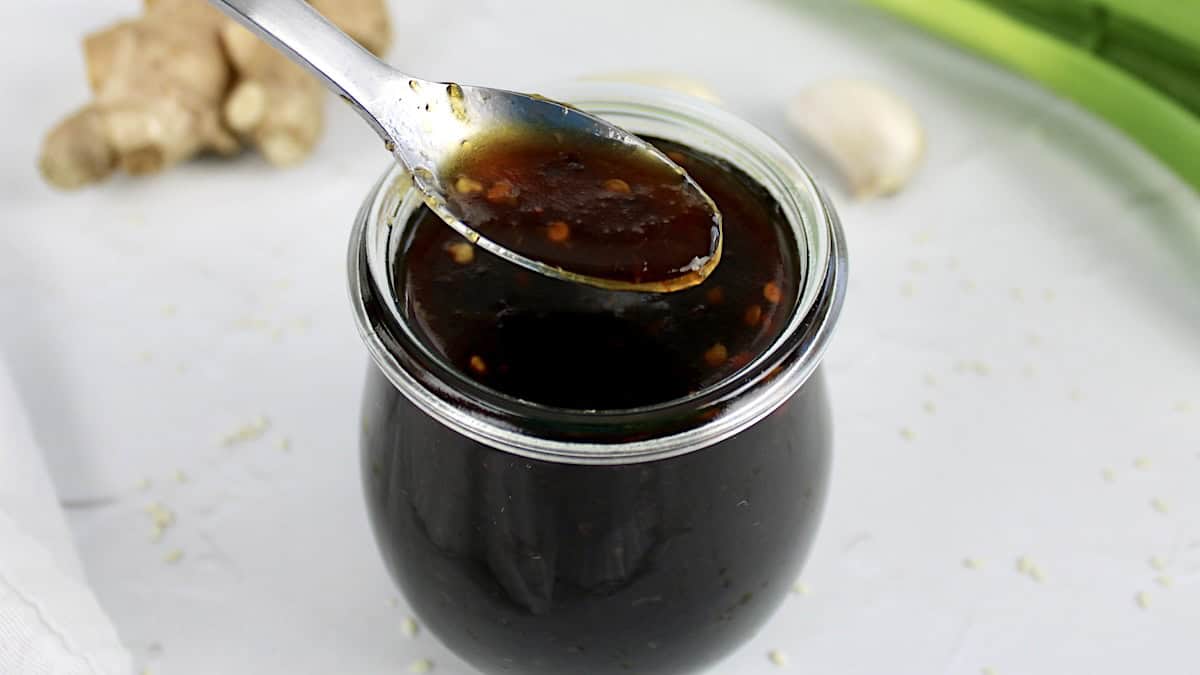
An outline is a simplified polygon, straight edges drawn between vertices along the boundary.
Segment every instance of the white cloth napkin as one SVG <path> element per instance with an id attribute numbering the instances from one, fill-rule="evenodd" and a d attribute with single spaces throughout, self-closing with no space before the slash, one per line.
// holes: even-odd
<path id="1" fill-rule="evenodd" d="M 129 675 L 132 669 L 130 655 L 121 645 L 111 621 L 101 609 L 86 582 L 39 448 L 35 445 L 28 419 L 17 395 L 4 362 L 0 358 L 0 675 Z"/>

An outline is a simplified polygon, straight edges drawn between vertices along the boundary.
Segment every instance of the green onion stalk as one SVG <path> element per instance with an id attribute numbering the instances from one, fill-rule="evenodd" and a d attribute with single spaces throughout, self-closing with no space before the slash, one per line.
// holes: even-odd
<path id="1" fill-rule="evenodd" d="M 1129 135 L 1200 192 L 1200 0 L 864 0 L 1028 77 L 1099 115 Z"/>

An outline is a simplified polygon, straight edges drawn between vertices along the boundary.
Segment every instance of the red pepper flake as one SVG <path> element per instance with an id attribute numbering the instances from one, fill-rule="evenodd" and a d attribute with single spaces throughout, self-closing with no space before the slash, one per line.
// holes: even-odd
<path id="1" fill-rule="evenodd" d="M 486 198 L 489 202 L 511 204 L 515 203 L 516 197 L 514 186 L 506 180 L 501 180 L 494 183 L 487 191 Z"/>
<path id="2" fill-rule="evenodd" d="M 558 220 L 550 222 L 547 228 L 546 235 L 549 240 L 556 243 L 562 243 L 567 241 L 570 237 L 570 227 L 565 221 Z"/>
<path id="3" fill-rule="evenodd" d="M 761 321 L 763 313 L 760 305 L 755 304 L 750 306 L 745 310 L 743 318 L 746 325 L 753 327 L 757 326 Z"/>
<path id="4" fill-rule="evenodd" d="M 480 375 L 483 375 L 487 373 L 487 365 L 483 358 L 478 355 L 472 355 L 469 360 L 469 366 L 471 370 Z"/>
<path id="5" fill-rule="evenodd" d="M 749 363 L 751 359 L 751 353 L 743 351 L 736 354 L 729 359 L 729 365 L 736 369 L 740 369 Z"/>
<path id="6" fill-rule="evenodd" d="M 725 363 L 728 358 L 728 349 L 721 343 L 716 343 L 705 352 L 704 357 L 705 363 L 711 367 L 718 367 Z"/>
<path id="7" fill-rule="evenodd" d="M 668 158 L 672 160 L 675 164 L 683 165 L 687 158 L 683 154 L 678 152 L 673 151 L 667 153 Z"/>
<path id="8" fill-rule="evenodd" d="M 621 194 L 631 194 L 631 186 L 625 181 L 618 178 L 613 178 L 604 181 L 604 188 L 608 191 Z"/>
<path id="9" fill-rule="evenodd" d="M 773 281 L 769 281 L 764 285 L 762 290 L 763 296 L 769 303 L 776 304 L 780 302 L 782 298 L 782 292 L 778 284 Z"/>
<path id="10" fill-rule="evenodd" d="M 717 305 L 722 303 L 724 299 L 724 294 L 722 286 L 716 286 L 709 289 L 706 293 L 706 300 L 709 305 Z"/>

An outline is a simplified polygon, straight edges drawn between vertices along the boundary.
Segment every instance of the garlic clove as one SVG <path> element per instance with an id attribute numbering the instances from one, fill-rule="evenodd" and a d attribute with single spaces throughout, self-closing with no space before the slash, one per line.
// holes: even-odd
<path id="1" fill-rule="evenodd" d="M 671 90 L 713 103 L 720 103 L 720 96 L 706 83 L 697 79 L 682 75 L 672 73 L 653 71 L 619 71 L 615 72 L 587 75 L 580 79 L 595 81 L 620 82 L 644 85 Z"/>
<path id="2" fill-rule="evenodd" d="M 786 112 L 789 125 L 813 144 L 833 162 L 849 183 L 853 195 L 861 200 L 894 194 L 904 187 L 919 167 L 925 148 L 925 133 L 918 116 L 906 102 L 880 86 L 867 82 L 851 80 L 832 80 L 809 87 L 792 99 Z"/>

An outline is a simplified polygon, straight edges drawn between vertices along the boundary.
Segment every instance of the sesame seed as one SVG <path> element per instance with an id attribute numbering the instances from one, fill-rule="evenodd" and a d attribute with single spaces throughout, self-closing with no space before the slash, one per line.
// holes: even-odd
<path id="1" fill-rule="evenodd" d="M 1069 398 L 1073 401 L 1078 401 L 1082 400 L 1083 396 L 1082 391 L 1078 388 L 1072 388 L 1069 393 Z"/>
<path id="2" fill-rule="evenodd" d="M 981 675 L 997 675 L 997 671 L 991 667 L 983 667 L 981 670 Z"/>
<path id="3" fill-rule="evenodd" d="M 1156 497 L 1150 500 L 1151 507 L 1157 512 L 1164 515 L 1168 513 L 1169 509 L 1165 501 L 1160 498 Z"/>
<path id="4" fill-rule="evenodd" d="M 453 242 L 446 245 L 445 249 L 455 263 L 461 265 L 470 264 L 475 259 L 474 248 L 470 243 L 464 242 Z"/>
<path id="5" fill-rule="evenodd" d="M 928 386 L 933 387 L 937 385 L 937 380 L 935 376 L 931 373 L 926 372 L 923 376 L 923 383 Z"/>
<path id="6" fill-rule="evenodd" d="M 810 590 L 806 583 L 800 582 L 796 582 L 792 587 L 792 592 L 795 594 L 804 596 L 809 594 Z"/>
<path id="7" fill-rule="evenodd" d="M 723 364 L 728 359 L 728 349 L 721 343 L 716 343 L 705 352 L 704 356 L 704 360 L 707 365 L 711 367 L 717 367 Z"/>
<path id="8" fill-rule="evenodd" d="M 1180 401 L 1175 404 L 1174 408 L 1176 412 L 1182 413 L 1186 413 L 1192 411 L 1192 404 L 1188 401 Z"/>
<path id="9" fill-rule="evenodd" d="M 780 667 L 786 666 L 788 662 L 787 656 L 779 649 L 773 649 L 768 654 L 768 658 L 773 665 Z"/>
<path id="10" fill-rule="evenodd" d="M 1036 582 L 1041 583 L 1045 581 L 1045 575 L 1043 570 L 1037 564 L 1033 564 L 1029 570 L 1029 576 Z"/>
<path id="11" fill-rule="evenodd" d="M 163 556 L 163 561 L 168 564 L 175 564 L 182 560 L 184 554 L 181 549 L 173 549 Z"/>
<path id="12" fill-rule="evenodd" d="M 1036 373 L 1035 367 L 1031 364 L 1026 364 L 1022 369 L 1022 375 L 1028 378 L 1034 377 Z"/>
<path id="13" fill-rule="evenodd" d="M 968 557 L 963 559 L 962 564 L 963 567 L 970 570 L 979 570 L 982 566 L 982 562 L 974 558 Z"/>
<path id="14" fill-rule="evenodd" d="M 1019 288 L 1010 288 L 1010 294 L 1015 301 L 1020 302 L 1024 302 L 1024 293 L 1023 289 Z"/>
<path id="15" fill-rule="evenodd" d="M 1150 468 L 1152 464 L 1150 459 L 1146 457 L 1139 457 L 1134 460 L 1133 464 L 1135 468 L 1142 470 L 1146 470 Z"/>
<path id="16" fill-rule="evenodd" d="M 923 404 L 923 410 L 927 413 L 932 415 L 936 413 L 936 405 L 931 401 L 926 400 Z"/>
<path id="17" fill-rule="evenodd" d="M 187 482 L 188 478 L 186 474 L 181 470 L 176 470 L 174 474 L 174 478 L 176 482 L 181 484 Z"/>
<path id="18" fill-rule="evenodd" d="M 1028 574 L 1033 567 L 1033 563 L 1025 556 L 1020 556 L 1017 561 L 1016 566 L 1019 573 Z"/>
<path id="19" fill-rule="evenodd" d="M 433 671 L 434 665 L 432 661 L 426 658 L 415 660 L 408 668 L 409 672 L 418 674 L 429 673 Z"/>
<path id="20" fill-rule="evenodd" d="M 279 449 L 285 452 L 290 451 L 291 447 L 291 443 L 290 438 L 285 436 L 280 438 L 277 442 L 277 445 Z"/>
<path id="21" fill-rule="evenodd" d="M 916 437 L 916 433 L 911 429 L 907 427 L 904 427 L 899 430 L 900 437 L 907 441 L 913 441 Z"/>
<path id="22" fill-rule="evenodd" d="M 1165 575 L 1160 575 L 1155 577 L 1155 580 L 1157 584 L 1164 588 L 1170 588 L 1173 584 L 1173 580 L 1171 576 Z"/>
<path id="23" fill-rule="evenodd" d="M 904 281 L 900 286 L 900 294 L 905 297 L 912 297 L 914 293 L 914 284 L 910 281 Z"/>
<path id="24" fill-rule="evenodd" d="M 1111 483 L 1115 481 L 1115 472 L 1110 468 L 1104 468 L 1101 472 L 1103 479 L 1107 482 Z"/>
<path id="25" fill-rule="evenodd" d="M 483 190 L 483 186 L 480 182 L 465 176 L 463 176 L 458 178 L 455 184 L 455 187 L 458 192 L 464 194 L 473 194 L 481 192 Z"/>
<path id="26" fill-rule="evenodd" d="M 419 627 L 417 623 L 413 618 L 409 617 L 402 622 L 401 629 L 404 635 L 411 638 L 416 636 L 419 631 Z"/>
<path id="27" fill-rule="evenodd" d="M 1040 335 L 1035 334 L 1031 334 L 1027 336 L 1027 343 L 1031 346 L 1038 346 L 1042 344 L 1042 339 Z"/>
<path id="28" fill-rule="evenodd" d="M 985 363 L 981 361 L 976 361 L 971 364 L 972 369 L 977 375 L 984 376 L 988 375 L 991 371 L 989 366 Z"/>
<path id="29" fill-rule="evenodd" d="M 1164 560 L 1160 556 L 1155 555 L 1150 557 L 1149 562 L 1150 567 L 1155 570 L 1160 572 L 1165 570 L 1166 564 Z"/>
<path id="30" fill-rule="evenodd" d="M 909 264 L 909 269 L 915 273 L 920 273 L 924 272 L 928 270 L 928 265 L 924 261 L 920 260 L 912 260 Z"/>
<path id="31" fill-rule="evenodd" d="M 1148 593 L 1143 591 L 1137 593 L 1135 597 L 1135 601 L 1139 608 L 1144 609 L 1148 609 L 1150 606 L 1150 597 Z"/>
<path id="32" fill-rule="evenodd" d="M 1048 288 L 1043 290 L 1043 299 L 1048 302 L 1052 302 L 1056 298 L 1056 294 L 1054 290 Z"/>
<path id="33" fill-rule="evenodd" d="M 603 185 L 606 190 L 612 192 L 624 194 L 631 194 L 631 186 L 625 181 L 618 178 L 612 178 L 604 181 Z"/>
<path id="34" fill-rule="evenodd" d="M 977 286 L 976 282 L 972 280 L 968 279 L 962 281 L 962 289 L 966 292 L 972 292 L 976 290 Z"/>
<path id="35" fill-rule="evenodd" d="M 149 490 L 152 484 L 150 478 L 143 478 L 139 480 L 136 486 L 138 490 L 144 491 Z"/>

